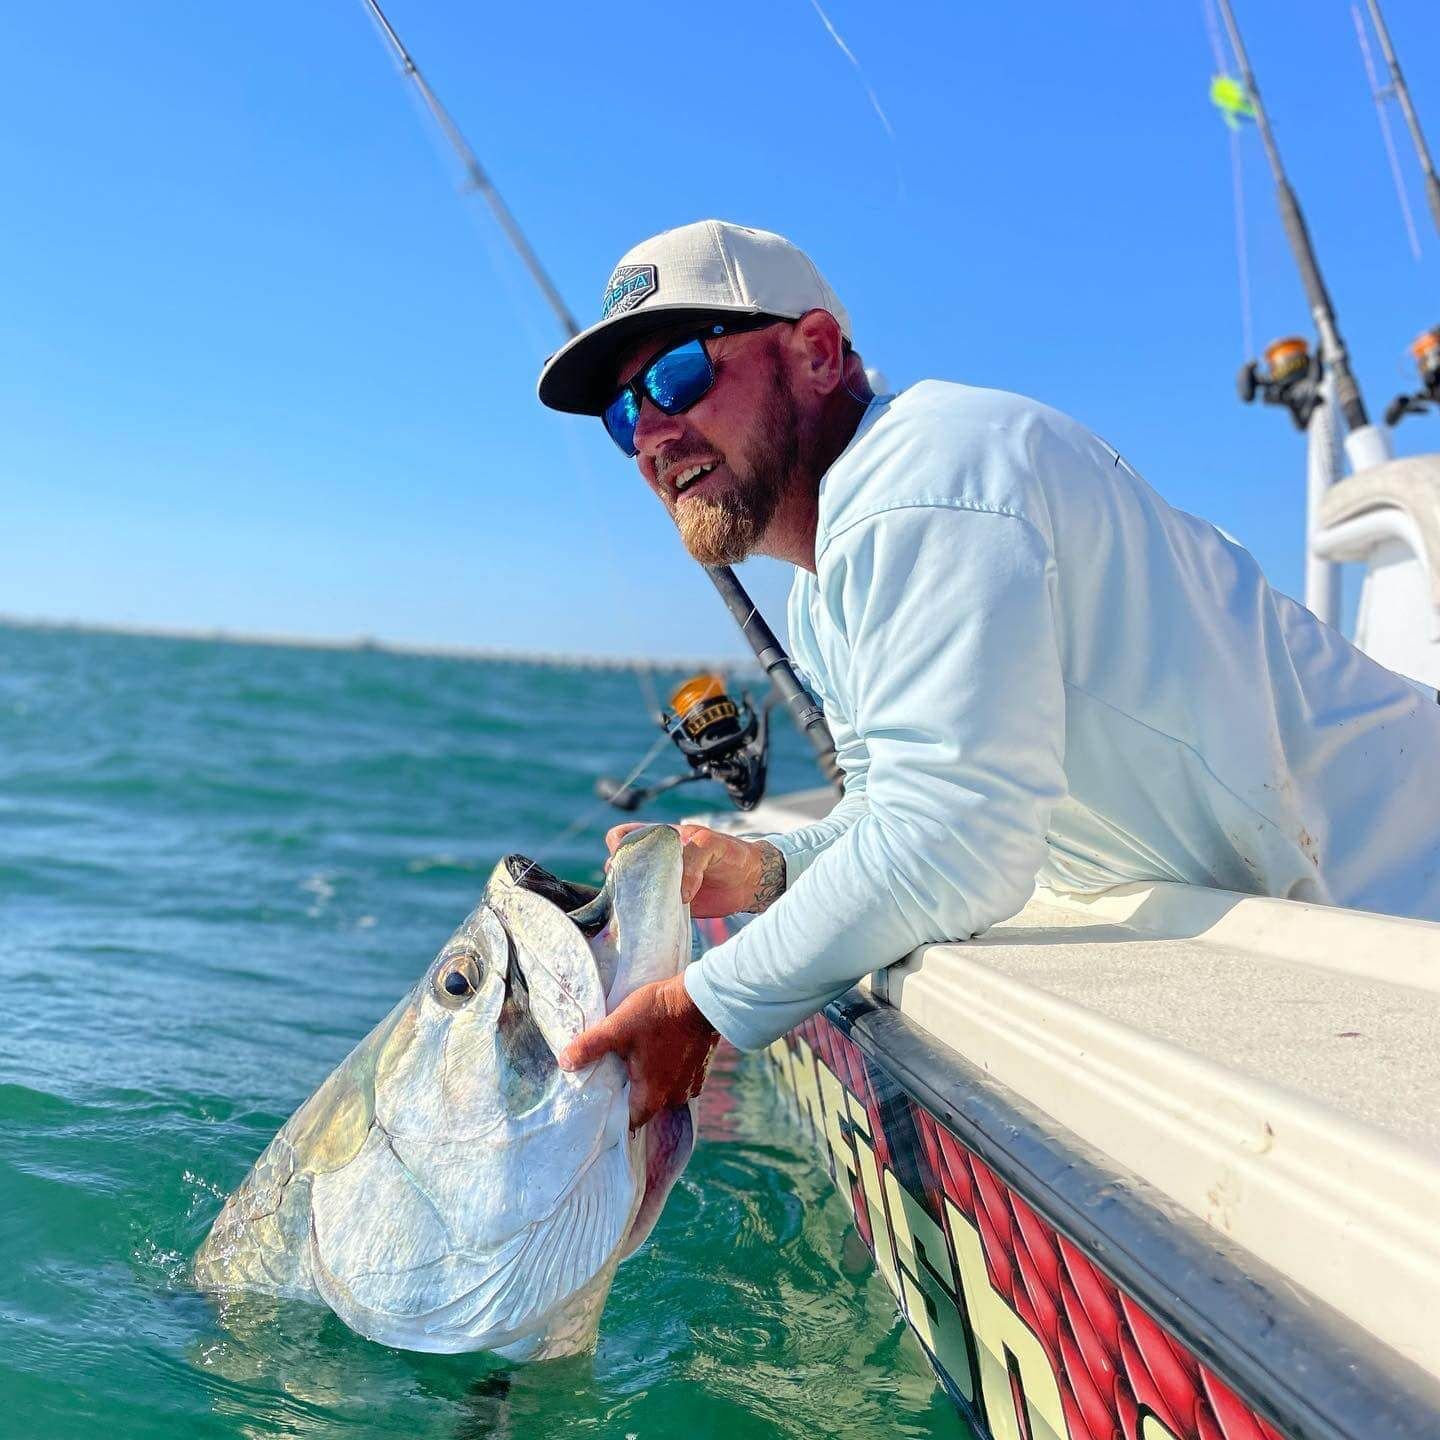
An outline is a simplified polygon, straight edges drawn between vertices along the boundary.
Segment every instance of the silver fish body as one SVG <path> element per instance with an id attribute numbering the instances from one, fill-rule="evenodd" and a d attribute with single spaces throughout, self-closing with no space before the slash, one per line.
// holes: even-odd
<path id="1" fill-rule="evenodd" d="M 672 828 L 657 826 L 632 833 L 613 858 L 603 891 L 567 885 L 516 855 L 499 863 L 482 898 L 410 993 L 382 1020 L 279 1131 L 223 1208 L 196 1257 L 194 1275 L 203 1290 L 251 1290 L 322 1301 L 358 1334 L 400 1348 L 437 1352 L 488 1350 L 517 1361 L 573 1354 L 592 1344 L 616 1266 L 645 1240 L 694 1146 L 693 1108 L 664 1111 L 633 1136 L 628 1129 L 628 1074 L 613 1054 L 574 1074 L 559 1070 L 554 1056 L 641 985 L 678 973 L 691 952 L 688 908 L 680 899 L 680 843 Z"/>

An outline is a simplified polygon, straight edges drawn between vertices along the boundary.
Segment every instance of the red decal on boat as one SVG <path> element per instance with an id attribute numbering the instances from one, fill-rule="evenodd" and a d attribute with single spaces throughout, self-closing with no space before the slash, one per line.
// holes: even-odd
<path id="1" fill-rule="evenodd" d="M 1204 1389 L 1218 1422 L 1217 1427 L 1224 1440 L 1263 1440 L 1267 1436 L 1275 1437 L 1278 1433 L 1254 1416 L 1242 1402 L 1221 1381 L 1208 1371 L 1203 1371 Z"/>
<path id="2" fill-rule="evenodd" d="M 778 1046 L 777 1071 L 797 1091 L 864 1238 L 918 1333 L 945 1351 L 950 1370 L 931 1354 L 962 1410 L 995 1440 L 1057 1434 L 1062 1426 L 1067 1440 L 1283 1440 L 1134 1299 L 1116 1286 L 1096 1263 L 1014 1191 L 999 1174 L 900 1088 L 839 1028 L 817 1015 Z M 942 1346 L 934 1312 L 915 1316 L 916 1291 L 899 1283 L 914 1264 L 912 1233 L 923 1210 L 950 1249 L 947 1256 L 925 1255 L 925 1264 L 946 1283 L 930 1290 L 953 1306 L 952 1339 Z M 904 1252 L 894 1240 L 902 1191 L 896 1173 L 901 1160 L 916 1218 L 898 1217 Z M 895 1128 L 902 1130 L 903 1155 L 896 1152 Z M 947 1276 L 965 1277 L 958 1287 Z"/>

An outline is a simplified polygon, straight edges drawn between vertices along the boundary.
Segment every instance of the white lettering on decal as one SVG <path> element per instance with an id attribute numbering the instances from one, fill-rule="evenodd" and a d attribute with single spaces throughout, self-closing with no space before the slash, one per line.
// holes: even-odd
<path id="1" fill-rule="evenodd" d="M 848 1106 L 855 1142 L 855 1151 L 859 1165 L 861 1185 L 869 1217 L 876 1265 L 892 1292 L 899 1299 L 901 1295 L 884 1194 L 874 1151 L 869 1118 L 863 1103 L 852 1094 L 847 1094 Z"/>
<path id="2" fill-rule="evenodd" d="M 959 1286 L 944 1233 L 920 1203 L 898 1181 L 888 1167 L 883 1172 L 900 1272 L 898 1294 L 907 1316 L 923 1342 L 965 1399 L 973 1402 L 972 1351 L 959 1303 Z"/>
<path id="3" fill-rule="evenodd" d="M 824 1115 L 823 1132 L 828 1142 L 834 1162 L 836 1185 L 853 1219 L 856 1209 L 852 1187 L 859 1178 L 858 1162 L 843 1123 L 847 1113 L 847 1092 L 833 1072 L 822 1060 L 816 1060 L 816 1068 Z"/>
<path id="4" fill-rule="evenodd" d="M 1178 1440 L 1174 1433 L 1159 1420 L 1154 1414 L 1150 1413 L 1143 1417 L 1140 1428 L 1140 1440 Z"/>
<path id="5" fill-rule="evenodd" d="M 876 1157 L 868 1112 L 803 1038 L 796 1037 L 793 1048 L 782 1038 L 768 1048 L 781 1076 L 831 1154 L 837 1187 L 853 1217 L 855 1205 L 853 1186 L 858 1182 L 865 1197 L 876 1265 L 918 1336 L 964 1399 L 975 1404 L 973 1373 L 978 1368 L 983 1413 L 994 1440 L 1069 1440 L 1057 1379 L 1038 1337 L 989 1281 L 979 1229 L 946 1197 L 943 1227 Z M 1135 1440 L 1177 1440 L 1176 1436 L 1153 1414 L 1146 1413 Z"/>
<path id="6" fill-rule="evenodd" d="M 1031 1329 L 989 1283 L 979 1231 L 947 1197 L 944 1208 L 959 1267 L 967 1311 L 976 1341 L 985 1414 L 996 1440 L 1027 1440 L 1021 1427 L 1011 1384 L 1010 1359 L 1014 1360 L 1023 1402 L 1026 1408 L 1031 1440 L 1050 1440 L 1068 1435 L 1058 1385 L 1045 1351 Z"/>
<path id="7" fill-rule="evenodd" d="M 806 1112 L 814 1125 L 817 1135 L 826 1136 L 825 1118 L 815 1071 L 816 1062 L 810 1046 L 802 1039 L 798 1039 L 792 1059 L 791 1076 L 796 1096 L 802 1110 Z"/>

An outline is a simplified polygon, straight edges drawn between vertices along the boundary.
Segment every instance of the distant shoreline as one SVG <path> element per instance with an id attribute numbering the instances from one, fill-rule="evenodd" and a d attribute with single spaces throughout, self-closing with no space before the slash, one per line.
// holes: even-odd
<path id="1" fill-rule="evenodd" d="M 564 669 L 592 669 L 626 671 L 734 671 L 754 669 L 756 661 L 740 657 L 708 658 L 638 657 L 532 652 L 459 646 L 411 644 L 361 636 L 346 638 L 267 634 L 228 630 L 154 626 L 134 626 L 79 620 L 63 620 L 0 614 L 0 628 L 23 630 L 121 636 L 306 650 L 373 652 L 399 656 L 542 666 Z"/>

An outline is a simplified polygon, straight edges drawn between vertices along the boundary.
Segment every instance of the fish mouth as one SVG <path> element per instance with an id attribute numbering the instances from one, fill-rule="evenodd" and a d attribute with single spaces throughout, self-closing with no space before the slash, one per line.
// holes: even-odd
<path id="1" fill-rule="evenodd" d="M 674 826 L 655 824 L 637 828 L 624 836 L 611 855 L 603 888 L 563 880 L 522 855 L 508 855 L 497 865 L 482 902 L 507 926 L 520 925 L 511 938 L 526 952 L 542 940 L 569 975 L 559 979 L 559 989 L 576 1004 L 582 992 L 591 996 L 580 1008 L 592 1007 L 597 999 L 606 1014 L 642 985 L 672 977 L 690 957 L 691 936 L 688 906 L 681 900 L 682 844 Z M 590 1014 L 589 1025 L 600 1017 Z"/>
<path id="2" fill-rule="evenodd" d="M 495 1021 L 501 1095 L 511 1119 L 518 1120 L 544 1102 L 552 1093 L 559 1075 L 555 1053 L 536 1016 L 530 981 L 519 958 L 516 936 L 505 913 L 506 905 L 494 906 L 494 888 L 509 886 L 530 893 L 554 907 L 588 940 L 606 924 L 610 908 L 605 892 L 592 886 L 565 881 L 519 853 L 502 858 L 484 900 L 503 934 L 506 950 L 503 1001 Z"/>
<path id="3" fill-rule="evenodd" d="M 607 889 L 582 883 L 567 881 L 556 876 L 522 854 L 515 853 L 503 857 L 500 868 L 512 884 L 551 902 L 589 939 L 600 933 L 609 917 L 611 907 Z"/>
<path id="4" fill-rule="evenodd" d="M 589 941 L 599 935 L 611 918 L 614 905 L 615 863 L 626 850 L 652 849 L 657 842 L 677 852 L 677 878 L 678 874 L 678 838 L 672 826 L 657 824 L 637 828 L 622 838 L 611 858 L 611 875 L 603 887 L 563 880 L 522 854 L 514 853 L 503 857 L 492 880 L 503 878 L 516 887 L 537 895 L 555 905 Z"/>
<path id="5" fill-rule="evenodd" d="M 480 912 L 503 933 L 506 948 L 504 1001 L 497 1019 L 496 1036 L 503 1063 L 532 1082 L 506 1086 L 507 1102 L 512 1108 L 530 1102 L 553 1083 L 556 1058 L 580 1031 L 604 1018 L 607 981 L 603 956 L 604 932 L 614 910 L 607 890 L 562 879 L 521 854 L 509 854 L 496 865 L 481 901 Z"/>

